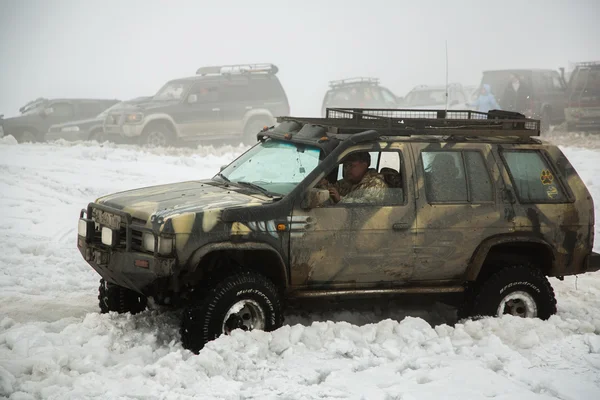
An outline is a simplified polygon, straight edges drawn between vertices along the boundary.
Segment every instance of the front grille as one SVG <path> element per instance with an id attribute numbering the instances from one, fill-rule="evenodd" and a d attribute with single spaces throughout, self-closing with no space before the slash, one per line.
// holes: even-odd
<path id="1" fill-rule="evenodd" d="M 93 209 L 91 214 L 95 226 L 93 234 L 91 236 L 91 243 L 97 246 L 105 248 L 109 248 L 110 247 L 103 244 L 101 238 L 101 233 L 102 227 L 115 221 L 116 221 L 117 215 L 103 211 Z M 144 220 L 136 218 L 132 218 L 132 224 L 129 225 L 129 229 L 131 233 L 130 246 L 130 251 L 145 251 L 142 247 L 142 242 L 143 228 L 146 222 Z M 117 221 L 120 221 L 119 230 L 117 233 L 117 243 L 111 248 L 125 250 L 127 247 L 127 223 L 122 217 Z M 102 220 L 102 223 L 97 222 Z"/>

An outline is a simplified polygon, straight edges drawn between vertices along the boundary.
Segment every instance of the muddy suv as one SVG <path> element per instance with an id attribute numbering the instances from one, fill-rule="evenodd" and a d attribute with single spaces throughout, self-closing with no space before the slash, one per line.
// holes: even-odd
<path id="1" fill-rule="evenodd" d="M 514 113 L 454 111 L 329 109 L 325 118 L 279 117 L 279 125 L 257 133 L 258 143 L 209 180 L 184 182 L 132 190 L 99 198 L 80 213 L 77 245 L 83 257 L 102 277 L 99 293 L 101 311 L 140 312 L 150 303 L 182 307 L 181 334 L 183 346 L 197 352 L 207 342 L 236 328 L 272 330 L 282 325 L 284 303 L 315 298 L 346 300 L 372 296 L 410 294 L 447 295 L 457 305 L 460 317 L 509 314 L 546 319 L 556 312 L 556 300 L 547 276 L 558 277 L 599 270 L 600 256 L 593 252 L 594 203 L 583 181 L 558 147 L 538 140 L 539 122 Z M 369 181 L 355 184 L 356 168 L 362 168 Z"/>
<path id="2" fill-rule="evenodd" d="M 277 76 L 278 68 L 271 64 L 248 64 L 201 67 L 196 72 L 196 76 L 178 79 L 167 82 L 149 101 L 109 113 L 104 121 L 104 132 L 109 138 L 136 141 L 143 145 L 156 146 L 165 146 L 177 143 L 219 139 L 239 139 L 250 144 L 255 141 L 255 131 L 274 124 L 276 115 L 289 115 L 289 106 L 286 94 Z"/>

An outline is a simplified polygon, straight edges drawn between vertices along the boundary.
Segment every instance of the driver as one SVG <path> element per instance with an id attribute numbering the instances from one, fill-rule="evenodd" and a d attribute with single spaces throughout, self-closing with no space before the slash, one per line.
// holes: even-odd
<path id="1" fill-rule="evenodd" d="M 384 199 L 385 193 L 388 187 L 384 179 L 383 175 L 379 174 L 375 169 L 369 168 L 371 160 L 369 152 L 360 152 L 351 154 L 344 159 L 343 166 L 343 178 L 332 185 L 324 178 L 317 187 L 329 190 L 331 201 L 335 204 L 340 203 L 381 203 Z"/>

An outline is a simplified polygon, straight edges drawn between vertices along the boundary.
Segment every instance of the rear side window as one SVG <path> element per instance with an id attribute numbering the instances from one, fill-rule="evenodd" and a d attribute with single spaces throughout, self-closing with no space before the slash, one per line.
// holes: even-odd
<path id="1" fill-rule="evenodd" d="M 422 152 L 422 158 L 427 199 L 431 203 L 480 203 L 493 201 L 493 189 L 489 173 L 481 153 L 477 151 L 437 151 L 435 152 Z"/>
<path id="2" fill-rule="evenodd" d="M 248 83 L 249 95 L 249 100 L 256 101 L 281 101 L 285 98 L 284 91 L 279 80 L 275 77 L 267 77 L 265 78 L 250 78 Z"/>
<path id="3" fill-rule="evenodd" d="M 505 160 L 514 186 L 518 197 L 521 203 L 558 203 L 568 201 L 553 171 L 539 151 L 531 150 L 533 151 L 506 151 L 502 153 Z"/>

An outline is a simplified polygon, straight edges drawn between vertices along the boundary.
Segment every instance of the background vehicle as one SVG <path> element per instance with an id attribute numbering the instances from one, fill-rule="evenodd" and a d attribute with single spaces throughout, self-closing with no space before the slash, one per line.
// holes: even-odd
<path id="1" fill-rule="evenodd" d="M 385 87 L 380 85 L 378 78 L 366 77 L 358 77 L 332 81 L 330 81 L 330 88 L 325 95 L 322 104 L 322 115 L 325 115 L 326 108 L 345 107 L 372 108 L 396 108 L 401 100 L 393 93 Z"/>
<path id="2" fill-rule="evenodd" d="M 179 142 L 193 142 L 204 139 L 241 139 L 247 143 L 254 142 L 256 133 L 264 127 L 273 125 L 275 116 L 289 114 L 289 106 L 286 94 L 277 76 L 278 68 L 272 64 L 242 64 L 206 67 L 198 68 L 196 76 L 169 81 L 148 101 L 129 108 L 109 112 L 104 122 L 104 130 L 106 135 L 117 135 L 138 140 L 142 145 L 159 146 L 171 145 Z"/>
<path id="3" fill-rule="evenodd" d="M 51 141 L 51 140 L 64 139 L 69 141 L 88 140 L 104 141 L 107 137 L 104 135 L 103 126 L 104 120 L 110 111 L 112 112 L 129 104 L 137 104 L 148 100 L 152 96 L 140 97 L 128 101 L 117 103 L 102 112 L 93 118 L 68 122 L 51 126 L 46 134 L 46 140 Z"/>
<path id="4" fill-rule="evenodd" d="M 446 105 L 446 91 L 448 91 L 448 102 L 447 104 L 449 109 L 466 108 L 465 104 L 469 101 L 470 93 L 466 92 L 462 85 L 458 83 L 450 83 L 447 89 L 445 85 L 438 85 L 434 86 L 422 85 L 417 86 L 410 91 L 403 99 L 402 108 L 438 109 L 445 109 Z"/>
<path id="5" fill-rule="evenodd" d="M 107 108 L 117 103 L 116 99 L 111 100 L 107 99 L 51 99 L 39 98 L 31 102 L 20 108 L 20 116 L 0 120 L 5 135 L 12 135 L 16 138 L 18 142 L 30 142 L 43 141 L 49 128 L 53 125 L 70 121 L 90 118 L 95 116 Z"/>
<path id="6" fill-rule="evenodd" d="M 579 128 L 585 128 L 600 129 L 600 62 L 584 62 L 575 64 L 575 67 L 571 73 L 567 93 L 568 103 L 565 112 L 565 116 L 567 123 L 567 128 L 571 130 Z"/>
<path id="7" fill-rule="evenodd" d="M 83 258 L 102 277 L 99 292 L 101 311 L 140 312 L 146 308 L 148 296 L 159 304 L 182 307 L 181 334 L 183 345 L 196 352 L 208 341 L 239 328 L 245 330 L 273 330 L 282 325 L 284 302 L 317 298 L 343 300 L 405 294 L 450 295 L 458 304 L 461 317 L 508 314 L 546 319 L 556 312 L 556 300 L 547 276 L 575 275 L 600 269 L 600 256 L 593 252 L 594 209 L 589 190 L 558 147 L 539 141 L 539 120 L 525 119 L 518 113 L 448 111 L 447 118 L 438 118 L 443 112 L 419 110 L 328 109 L 326 118 L 280 117 L 278 125 L 258 133 L 259 142 L 211 179 L 135 189 L 101 197 L 79 213 L 77 246 Z M 347 155 L 369 152 L 371 167 L 384 178 L 386 187 L 368 201 L 330 203 L 330 191 L 321 187 L 324 179 L 334 182 L 344 168 Z"/>
<path id="8" fill-rule="evenodd" d="M 564 79 L 557 71 L 549 69 L 511 69 L 507 70 L 496 70 L 484 71 L 481 84 L 489 84 L 493 94 L 503 110 L 516 111 L 524 114 L 530 117 L 540 119 L 542 124 L 542 131 L 547 131 L 551 124 L 559 124 L 563 122 L 565 118 L 564 110 L 567 102 L 566 85 Z M 515 75 L 519 77 L 522 83 L 528 87 L 531 91 L 531 95 L 525 110 L 520 110 L 510 109 L 505 95 L 507 89 L 511 83 L 511 75 Z"/>

